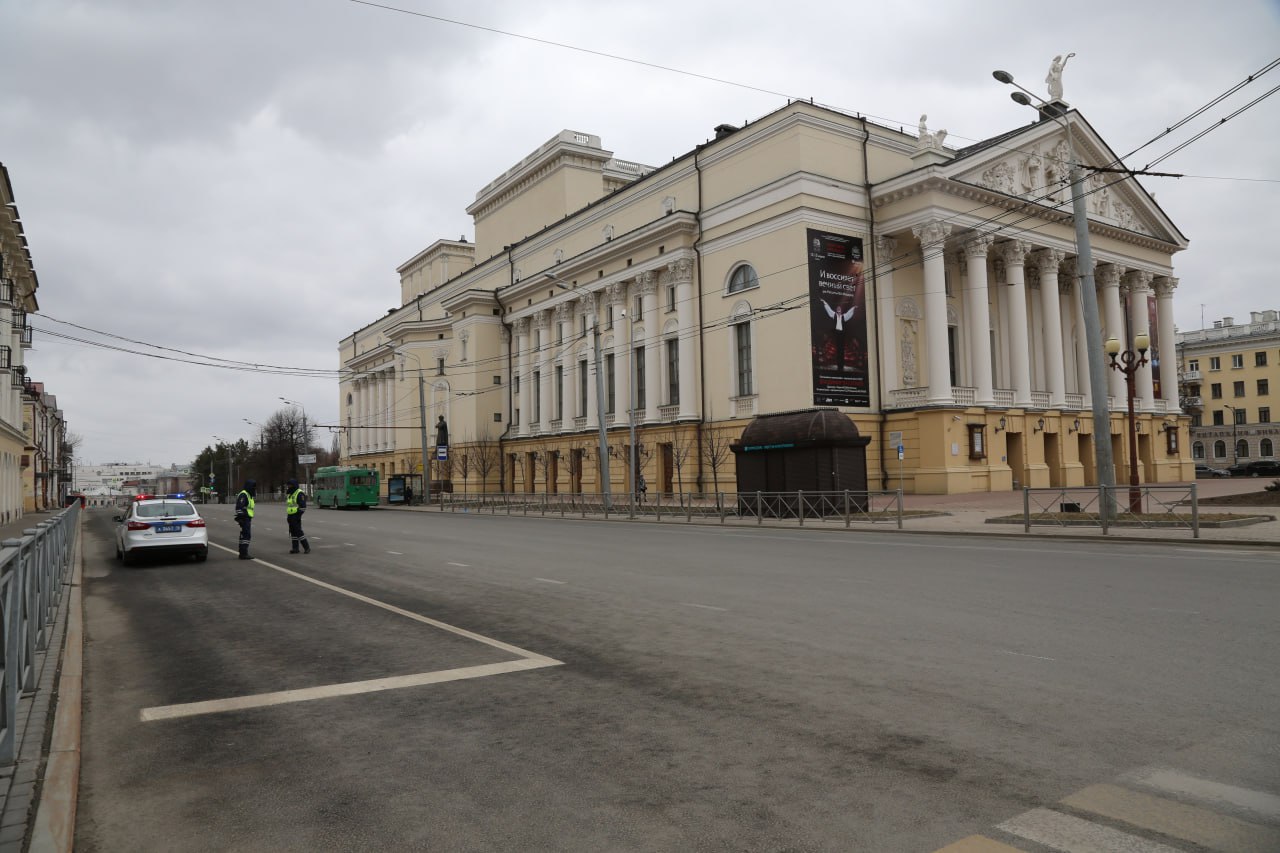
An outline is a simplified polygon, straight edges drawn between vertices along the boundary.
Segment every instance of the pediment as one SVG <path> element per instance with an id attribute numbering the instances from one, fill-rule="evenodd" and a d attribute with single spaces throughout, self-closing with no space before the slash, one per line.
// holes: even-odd
<path id="1" fill-rule="evenodd" d="M 1069 181 L 1071 150 L 1065 129 L 1055 121 L 1044 121 L 1013 134 L 965 150 L 944 169 L 950 179 L 999 193 L 1071 212 L 1072 202 Z M 1089 172 L 1086 168 L 1085 197 L 1090 221 L 1180 246 L 1187 246 L 1187 240 L 1134 178 L 1114 173 Z M 1119 165 L 1119 158 L 1076 112 L 1066 115 L 1083 164 L 1105 167 Z"/>

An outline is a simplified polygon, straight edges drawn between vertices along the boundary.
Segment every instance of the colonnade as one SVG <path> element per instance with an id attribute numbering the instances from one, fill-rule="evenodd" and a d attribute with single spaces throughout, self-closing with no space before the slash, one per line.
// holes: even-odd
<path id="1" fill-rule="evenodd" d="M 397 374 L 393 365 L 364 375 L 352 382 L 351 426 L 351 454 L 370 453 L 396 450 L 394 431 L 395 417 L 396 383 Z M 413 395 L 416 402 L 416 387 Z"/>
<path id="2" fill-rule="evenodd" d="M 923 272 L 922 308 L 912 296 L 896 294 L 891 264 L 876 280 L 881 329 L 887 332 L 882 351 L 887 393 L 886 408 L 963 405 L 1086 410 L 1091 407 L 1087 347 L 1075 258 L 1054 247 L 1038 246 L 1026 239 L 997 240 L 993 235 L 967 231 L 954 234 L 951 224 L 932 219 L 911 229 L 920 246 Z M 1114 336 L 1130 349 L 1137 334 L 1151 334 L 1162 349 L 1136 375 L 1135 408 L 1148 412 L 1178 412 L 1172 296 L 1178 279 L 1110 263 L 1096 264 L 1095 276 L 1104 340 Z M 1110 407 L 1122 411 L 1126 405 L 1125 379 L 1118 371 L 1108 371 Z M 876 239 L 879 258 L 894 257 L 899 239 L 889 236 Z M 1161 356 L 1167 357 L 1158 398 L 1152 369 Z M 1156 295 L 1156 329 L 1152 331 L 1148 297 Z M 925 356 L 923 380 L 917 362 L 921 342 Z M 1130 321 L 1129 334 L 1125 329 L 1125 303 Z"/>

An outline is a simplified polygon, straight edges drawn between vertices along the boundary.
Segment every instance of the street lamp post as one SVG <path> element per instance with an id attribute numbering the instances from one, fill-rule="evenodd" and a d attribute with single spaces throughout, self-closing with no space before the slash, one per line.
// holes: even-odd
<path id="1" fill-rule="evenodd" d="M 1238 429 L 1239 421 L 1236 413 L 1237 411 L 1236 407 L 1224 403 L 1225 408 L 1229 409 L 1232 413 L 1233 440 L 1232 443 L 1232 468 L 1236 467 L 1239 463 L 1238 452 Z"/>
<path id="2" fill-rule="evenodd" d="M 1135 386 L 1135 375 L 1139 369 L 1148 363 L 1146 355 L 1150 345 L 1150 338 L 1144 333 L 1139 333 L 1134 340 L 1135 350 L 1127 349 L 1122 352 L 1120 341 L 1112 336 L 1106 343 L 1106 352 L 1110 360 L 1110 367 L 1121 372 L 1125 377 L 1127 397 L 1127 422 L 1129 437 L 1129 465 L 1130 471 L 1129 512 L 1138 515 L 1141 511 L 1141 492 L 1139 483 L 1136 426 L 1134 408 Z"/>
<path id="3" fill-rule="evenodd" d="M 1020 105 L 1037 107 L 1042 116 L 1051 117 L 1065 128 L 1071 158 L 1069 171 L 1076 241 L 1077 268 L 1086 345 L 1093 425 L 1093 437 L 1098 483 L 1103 486 L 1114 486 L 1116 479 L 1110 439 L 1110 419 L 1101 327 L 1095 286 L 1082 174 L 1070 124 L 1062 118 L 1062 111 L 1058 106 L 1048 103 L 1015 82 L 1012 74 L 998 69 L 992 76 L 999 82 L 1012 85 L 1021 91 L 1011 93 L 1011 98 Z M 1111 507 L 1111 500 L 1103 500 L 1100 507 L 1104 526 Z"/>
<path id="4" fill-rule="evenodd" d="M 308 424 L 305 408 L 301 403 L 281 397 L 278 398 L 287 405 L 297 406 L 302 413 L 302 435 L 303 453 L 310 454 L 310 444 Z M 304 464 L 304 478 L 307 488 L 307 493 L 310 494 L 310 464 Z"/>
<path id="5" fill-rule="evenodd" d="M 600 333 L 598 320 L 593 310 L 591 320 L 593 339 L 593 354 L 596 377 L 597 412 L 601 487 L 605 507 L 611 506 L 611 485 L 609 472 L 607 430 L 605 414 L 604 387 Z M 557 277 L 550 273 L 544 273 L 545 277 L 552 281 L 560 289 L 570 291 L 574 288 L 561 282 Z"/>
<path id="6" fill-rule="evenodd" d="M 418 386 L 420 417 L 420 432 L 423 478 L 423 494 L 424 504 L 429 507 L 431 502 L 430 464 L 427 438 L 424 378 L 421 360 L 417 355 L 402 348 L 398 348 L 393 351 L 400 356 L 413 358 L 418 365 Z"/>

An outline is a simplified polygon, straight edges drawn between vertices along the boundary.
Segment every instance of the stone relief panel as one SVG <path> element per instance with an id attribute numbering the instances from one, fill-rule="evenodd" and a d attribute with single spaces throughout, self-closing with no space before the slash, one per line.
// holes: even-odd
<path id="1" fill-rule="evenodd" d="M 901 383 L 904 388 L 919 387 L 919 380 L 917 368 L 917 361 L 918 355 L 917 348 L 919 320 L 915 319 L 900 318 L 898 334 L 899 342 Z"/>

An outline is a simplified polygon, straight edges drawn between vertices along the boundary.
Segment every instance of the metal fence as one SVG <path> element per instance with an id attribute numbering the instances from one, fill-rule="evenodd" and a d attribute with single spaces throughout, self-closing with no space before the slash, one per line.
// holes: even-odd
<path id="1" fill-rule="evenodd" d="M 1199 508 L 1196 483 L 1174 485 L 1108 486 L 1045 488 L 1023 488 L 1023 520 L 1025 532 L 1031 532 L 1032 525 L 1070 527 L 1099 527 L 1105 536 L 1112 527 L 1125 527 L 1190 529 L 1194 539 L 1200 536 Z"/>
<path id="2" fill-rule="evenodd" d="M 13 764 L 16 757 L 17 708 L 20 695 L 35 689 L 37 665 L 40 656 L 48 652 L 55 619 L 62 597 L 78 530 L 79 502 L 24 532 L 21 538 L 5 539 L 0 544 L 0 593 L 3 603 L 0 641 L 3 645 L 3 673 L 0 677 L 0 767 Z"/>
<path id="3" fill-rule="evenodd" d="M 818 524 L 851 526 L 852 522 L 887 523 L 903 527 L 903 504 L 901 491 L 843 491 L 833 492 L 800 491 L 796 492 L 721 492 L 696 495 L 665 493 L 606 495 L 598 493 L 505 493 L 473 494 L 445 493 L 437 496 L 430 508 L 443 512 L 475 512 L 495 514 L 618 518 L 664 522 L 717 521 L 721 524 L 751 522 L 762 524 L 767 519 L 793 521 L 799 525 Z"/>

